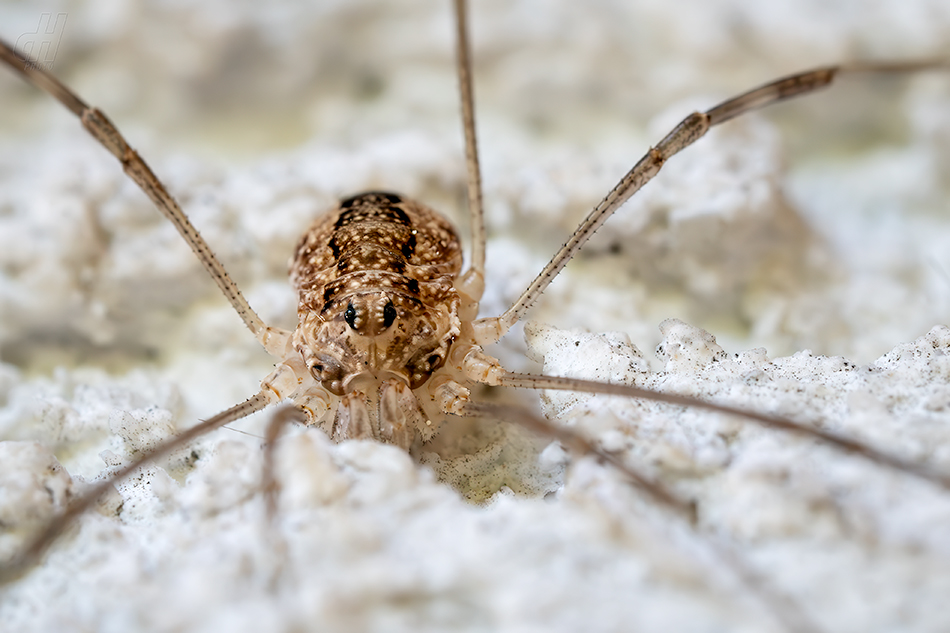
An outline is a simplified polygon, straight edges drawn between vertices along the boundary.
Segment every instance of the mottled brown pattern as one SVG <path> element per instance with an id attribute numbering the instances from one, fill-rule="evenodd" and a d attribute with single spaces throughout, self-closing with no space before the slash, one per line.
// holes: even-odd
<path id="1" fill-rule="evenodd" d="M 396 374 L 415 388 L 443 363 L 448 350 L 459 330 L 458 308 L 459 298 L 453 283 L 462 263 L 461 245 L 453 228 L 444 218 L 425 206 L 392 193 L 368 192 L 341 201 L 339 205 L 314 223 L 298 245 L 290 269 L 291 282 L 298 291 L 298 328 L 294 335 L 294 346 L 303 356 L 315 377 L 330 391 L 341 395 L 359 375 L 378 379 Z"/>
<path id="2" fill-rule="evenodd" d="M 338 206 L 315 221 L 298 244 L 290 268 L 290 279 L 300 296 L 299 310 L 320 310 L 334 296 L 324 296 L 324 290 L 330 282 L 355 271 L 376 270 L 391 272 L 418 283 L 459 273 L 463 255 L 459 239 L 452 226 L 436 212 L 421 204 L 392 193 L 368 192 L 343 200 Z M 384 276 L 379 276 L 380 284 L 385 285 Z M 344 281 L 339 287 L 347 287 Z"/>
<path id="3" fill-rule="evenodd" d="M 354 196 L 317 222 L 298 247 L 291 275 L 300 295 L 300 325 L 293 333 L 265 325 L 164 186 L 103 113 L 91 107 L 37 63 L 0 41 L 0 60 L 60 101 L 79 118 L 87 131 L 121 163 L 123 169 L 180 232 L 251 332 L 271 355 L 281 359 L 257 395 L 153 448 L 129 464 L 110 467 L 111 474 L 74 500 L 0 567 L 0 585 L 15 581 L 43 560 L 45 551 L 79 515 L 91 508 L 120 481 L 152 461 L 172 454 L 200 435 L 289 397 L 336 440 L 371 437 L 409 449 L 414 437 L 427 442 L 444 414 L 508 419 L 560 441 L 563 445 L 610 464 L 653 498 L 697 527 L 697 504 L 574 431 L 552 424 L 522 408 L 469 400 L 469 387 L 475 382 L 499 386 L 560 389 L 646 399 L 706 409 L 822 440 L 831 446 L 950 489 L 950 477 L 916 461 L 908 460 L 811 424 L 634 386 L 507 372 L 479 346 L 499 339 L 517 322 L 572 257 L 613 212 L 657 174 L 668 159 L 702 137 L 709 128 L 756 109 L 821 88 L 841 73 L 900 73 L 949 67 L 944 60 L 890 63 L 859 63 L 817 69 L 782 78 L 734 97 L 705 112 L 691 114 L 656 144 L 593 210 L 518 300 L 500 317 L 474 320 L 460 333 L 459 305 L 463 294 L 465 320 L 474 319 L 484 279 L 484 234 L 464 0 L 455 0 L 458 52 L 473 242 L 472 267 L 454 287 L 462 256 L 453 230 L 434 212 L 399 196 L 380 192 Z M 742 579 L 787 630 L 817 630 L 817 626 L 786 597 L 719 540 L 705 540 L 706 551 L 728 567 L 733 579 Z M 273 520 L 277 486 L 273 476 L 273 448 L 287 410 L 277 410 L 268 428 L 264 463 L 268 518 Z M 312 374 L 335 396 L 331 397 L 311 381 Z M 445 359 L 452 344 L 458 346 L 449 364 Z M 694 535 L 701 546 L 706 533 L 702 529 Z"/>

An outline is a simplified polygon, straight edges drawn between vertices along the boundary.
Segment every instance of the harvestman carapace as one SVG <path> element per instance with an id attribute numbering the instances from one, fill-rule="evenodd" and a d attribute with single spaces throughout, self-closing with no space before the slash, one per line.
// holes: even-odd
<path id="1" fill-rule="evenodd" d="M 282 400 L 291 400 L 311 424 L 319 425 L 335 440 L 370 438 L 407 448 L 431 437 L 454 417 L 493 417 L 521 424 L 557 439 L 577 451 L 596 455 L 625 474 L 655 500 L 694 522 L 694 505 L 634 466 L 621 461 L 578 433 L 558 427 L 529 411 L 506 405 L 471 400 L 469 390 L 474 384 L 577 391 L 647 399 L 730 414 L 772 428 L 804 434 L 950 489 L 950 477 L 860 442 L 786 418 L 623 385 L 508 372 L 482 349 L 505 335 L 604 221 L 657 173 L 668 159 L 696 141 L 714 126 L 758 108 L 826 87 L 839 75 L 849 73 L 903 73 L 948 68 L 945 62 L 871 63 L 824 67 L 784 77 L 687 117 L 641 159 L 591 212 L 514 304 L 498 317 L 477 318 L 484 284 L 485 240 L 464 1 L 456 0 L 458 55 L 473 251 L 469 268 L 463 272 L 460 241 L 451 225 L 434 210 L 396 193 L 376 191 L 351 196 L 317 219 L 301 239 L 293 256 L 290 278 L 298 293 L 298 326 L 293 332 L 270 327 L 258 316 L 169 192 L 103 113 L 91 107 L 42 68 L 0 41 L 0 58 L 73 112 L 180 232 L 254 336 L 278 362 L 275 371 L 264 379 L 259 393 L 187 431 L 141 459 L 120 469 L 111 480 L 98 484 L 32 540 L 17 559 L 3 569 L 4 578 L 17 577 L 36 564 L 66 526 L 119 480 L 143 465 L 212 430 Z M 272 439 L 289 416 L 276 416 L 267 434 Z"/>

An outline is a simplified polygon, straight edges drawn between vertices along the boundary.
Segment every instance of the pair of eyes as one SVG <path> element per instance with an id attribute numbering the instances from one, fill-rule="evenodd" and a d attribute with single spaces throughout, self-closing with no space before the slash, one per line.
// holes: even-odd
<path id="1" fill-rule="evenodd" d="M 394 322 L 397 315 L 395 307 L 391 300 L 385 304 L 383 311 L 383 328 L 385 329 L 391 326 Z M 344 320 L 351 329 L 357 330 L 356 320 L 358 313 L 350 301 L 344 314 Z"/>

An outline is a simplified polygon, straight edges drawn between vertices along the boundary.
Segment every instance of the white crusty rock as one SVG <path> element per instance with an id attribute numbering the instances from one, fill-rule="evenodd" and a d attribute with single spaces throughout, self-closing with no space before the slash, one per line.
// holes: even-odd
<path id="1" fill-rule="evenodd" d="M 0 623 L 15 631 L 776 631 L 782 628 L 709 545 L 717 538 L 827 631 L 945 631 L 950 590 L 947 491 L 805 439 L 765 430 L 725 416 L 611 397 L 543 392 L 540 408 L 697 502 L 699 533 L 648 502 L 615 472 L 508 425 L 460 422 L 415 456 L 370 443 L 332 444 L 321 432 L 292 428 L 276 447 L 279 512 L 269 524 L 260 487 L 265 412 L 221 430 L 131 477 L 57 542 L 42 566 L 0 592 Z M 676 158 L 604 228 L 531 309 L 526 350 L 517 330 L 489 351 L 513 369 L 625 382 L 777 413 L 852 436 L 934 468 L 950 471 L 949 272 L 950 78 L 936 74 L 904 81 L 854 78 L 811 98 L 728 123 Z M 43 13 L 68 13 L 52 69 L 116 122 L 172 191 L 266 321 L 291 327 L 296 303 L 286 281 L 286 263 L 302 231 L 338 198 L 371 189 L 393 189 L 444 210 L 465 232 L 464 175 L 448 2 L 387 2 L 127 3 L 80 1 L 0 4 L 0 37 L 30 40 Z M 0 550 L 5 556 L 68 500 L 174 430 L 184 429 L 252 395 L 272 366 L 177 234 L 64 109 L 0 67 L 0 440 Z M 947 0 L 822 4 L 729 0 L 561 2 L 472 2 L 476 93 L 490 240 L 484 315 L 497 315 L 512 303 L 583 216 L 645 151 L 687 113 L 788 72 L 842 60 L 949 56 Z M 536 408 L 537 393 L 506 395 Z"/>

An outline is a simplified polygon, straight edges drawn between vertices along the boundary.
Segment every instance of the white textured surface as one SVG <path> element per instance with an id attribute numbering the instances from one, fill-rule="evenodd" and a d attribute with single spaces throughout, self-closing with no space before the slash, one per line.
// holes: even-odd
<path id="1" fill-rule="evenodd" d="M 811 419 L 950 470 L 950 333 L 942 327 L 950 313 L 950 115 L 950 77 L 905 82 L 856 81 L 775 114 L 736 121 L 687 151 L 610 223 L 540 302 L 532 317 L 564 327 L 625 331 L 642 355 L 623 338 L 529 327 L 532 353 L 549 372 L 629 381 Z M 333 447 L 318 433 L 296 433 L 280 446 L 282 560 L 262 520 L 258 439 L 221 430 L 167 464 L 129 482 L 110 500 L 53 551 L 46 565 L 0 595 L 0 622 L 17 630 L 760 630 L 774 625 L 696 539 L 647 506 L 617 478 L 589 460 L 572 460 L 550 447 L 537 460 L 514 439 L 496 440 L 475 461 L 502 464 L 471 483 L 464 463 L 449 464 L 443 475 L 477 496 L 507 483 L 514 488 L 563 488 L 551 499 L 498 494 L 488 507 L 472 506 L 413 460 L 387 447 L 356 443 Z M 155 4 L 139 9 L 98 2 L 61 3 L 69 18 L 55 69 L 86 98 L 108 112 L 166 181 L 265 319 L 289 326 L 294 309 L 283 268 L 294 241 L 313 215 L 339 196 L 382 186 L 413 195 L 460 217 L 463 178 L 448 8 L 435 1 L 390 5 L 354 1 L 313 5 Z M 0 71 L 0 360 L 0 438 L 41 444 L 0 444 L 0 550 L 8 552 L 74 491 L 149 443 L 252 394 L 269 364 L 175 233 L 59 106 Z M 478 2 L 474 12 L 476 87 L 492 240 L 485 314 L 497 314 L 517 295 L 581 216 L 658 137 L 687 112 L 782 73 L 845 58 L 949 54 L 950 12 L 944 2 L 745 5 L 740 2 L 605 2 Z M 719 418 L 609 399 L 556 395 L 542 403 L 699 500 L 703 529 L 731 538 L 748 561 L 829 630 L 947 630 L 945 597 L 950 589 L 950 500 L 932 487 L 814 445 Z M 33 29 L 39 13 L 55 6 L 0 8 L 0 30 L 8 40 Z M 527 365 L 516 333 L 495 351 L 514 369 Z M 700 324 L 715 335 L 725 354 L 697 330 L 666 318 Z M 263 415 L 237 426 L 259 434 Z"/>

